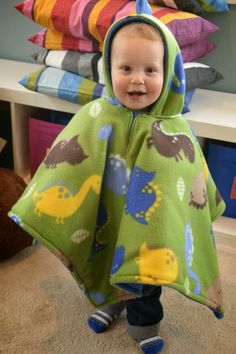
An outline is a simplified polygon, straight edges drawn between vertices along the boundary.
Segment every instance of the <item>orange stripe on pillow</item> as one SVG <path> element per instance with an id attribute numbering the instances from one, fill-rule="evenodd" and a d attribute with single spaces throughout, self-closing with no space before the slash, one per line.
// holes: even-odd
<path id="1" fill-rule="evenodd" d="M 57 0 L 46 1 L 44 0 L 35 0 L 34 9 L 34 21 L 46 27 L 50 28 L 54 28 L 51 16 L 52 11 L 57 1 Z M 40 17 L 41 14 L 43 14 L 44 15 Z"/>
<path id="2" fill-rule="evenodd" d="M 162 20 L 165 24 L 170 22 L 176 19 L 187 19 L 196 18 L 198 17 L 194 14 L 173 9 L 168 8 L 159 8 L 152 6 L 153 14 L 153 16 Z"/>
<path id="3" fill-rule="evenodd" d="M 91 35 L 95 38 L 101 43 L 102 41 L 102 39 L 96 25 L 97 21 L 98 18 L 100 13 L 103 9 L 111 0 L 100 0 L 102 1 L 98 1 L 91 12 L 88 19 L 88 28 Z"/>
<path id="4" fill-rule="evenodd" d="M 48 48 L 53 44 L 51 43 L 55 43 L 57 44 L 57 48 L 55 49 L 59 49 L 62 48 L 63 34 L 59 32 L 52 30 L 47 30 L 45 38 L 45 47 Z M 49 44 L 50 42 L 50 46 Z"/>
<path id="5" fill-rule="evenodd" d="M 196 18 L 196 16 L 192 14 L 184 13 L 186 14 L 182 13 L 177 13 L 173 16 L 172 14 L 168 14 L 162 17 L 159 17 L 163 23 L 167 24 L 168 23 L 174 20 L 179 20 L 183 19 L 188 20 L 186 19 Z"/>

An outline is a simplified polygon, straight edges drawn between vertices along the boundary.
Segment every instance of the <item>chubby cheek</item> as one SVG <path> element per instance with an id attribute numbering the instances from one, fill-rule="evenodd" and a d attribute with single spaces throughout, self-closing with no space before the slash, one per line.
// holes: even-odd
<path id="1" fill-rule="evenodd" d="M 161 80 L 157 81 L 154 85 L 152 84 L 149 88 L 149 92 L 153 94 L 151 95 L 157 100 L 160 96 L 162 92 L 163 84 L 163 80 Z"/>
<path id="2" fill-rule="evenodd" d="M 113 90 L 115 95 L 118 99 L 123 97 L 126 91 L 127 86 L 125 82 L 125 81 L 124 77 L 123 79 L 117 79 L 113 81 Z"/>

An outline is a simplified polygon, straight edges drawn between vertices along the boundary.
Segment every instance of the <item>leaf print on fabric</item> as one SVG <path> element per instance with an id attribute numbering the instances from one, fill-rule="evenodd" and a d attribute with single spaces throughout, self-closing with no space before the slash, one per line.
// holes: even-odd
<path id="1" fill-rule="evenodd" d="M 100 103 L 99 102 L 95 102 L 90 108 L 89 112 L 90 116 L 94 118 L 98 117 L 98 116 L 100 113 L 102 109 L 102 107 Z"/>
<path id="2" fill-rule="evenodd" d="M 71 235 L 71 241 L 77 244 L 78 244 L 84 241 L 89 235 L 89 230 L 84 229 L 80 229 L 76 231 Z"/>
<path id="3" fill-rule="evenodd" d="M 185 192 L 185 186 L 184 179 L 182 177 L 178 177 L 180 178 L 178 179 L 176 187 L 177 187 L 177 192 L 180 200 L 183 201 L 184 196 Z"/>

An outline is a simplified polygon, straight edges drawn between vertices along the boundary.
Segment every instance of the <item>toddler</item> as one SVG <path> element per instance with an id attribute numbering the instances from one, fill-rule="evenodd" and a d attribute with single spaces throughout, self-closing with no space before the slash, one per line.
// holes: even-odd
<path id="1" fill-rule="evenodd" d="M 88 324 L 95 333 L 105 332 L 126 307 L 128 332 L 138 342 L 143 353 L 154 354 L 162 350 L 164 343 L 159 334 L 160 323 L 163 318 L 163 310 L 160 300 L 162 286 L 167 286 L 177 290 L 192 299 L 209 307 L 218 318 L 222 318 L 223 310 L 217 258 L 211 222 L 224 211 L 224 203 L 212 179 L 197 140 L 187 122 L 181 115 L 184 103 L 185 85 L 184 71 L 180 50 L 172 34 L 164 24 L 151 16 L 148 4 L 144 1 L 137 1 L 137 14 L 120 19 L 111 26 L 105 38 L 103 53 L 104 74 L 106 83 L 107 97 L 96 100 L 82 107 L 58 137 L 21 198 L 8 214 L 34 237 L 40 240 L 66 264 L 87 297 L 98 310 L 88 318 Z M 63 152 L 64 160 L 59 159 Z"/>

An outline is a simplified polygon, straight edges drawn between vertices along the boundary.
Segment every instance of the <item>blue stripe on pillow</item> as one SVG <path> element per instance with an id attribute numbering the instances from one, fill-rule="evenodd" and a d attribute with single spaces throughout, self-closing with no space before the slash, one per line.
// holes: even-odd
<path id="1" fill-rule="evenodd" d="M 58 92 L 58 97 L 63 99 L 78 103 L 78 94 L 80 86 L 84 79 L 82 76 L 74 74 L 64 71 L 64 74 L 58 88 L 59 94 Z"/>
<path id="2" fill-rule="evenodd" d="M 58 96 L 58 89 L 60 82 L 63 78 L 64 72 L 59 69 L 51 67 L 46 68 L 42 73 L 37 83 L 37 91 L 44 94 L 50 94 L 48 95 Z"/>
<path id="3" fill-rule="evenodd" d="M 96 84 L 96 85 L 93 92 L 93 99 L 96 99 L 100 97 L 105 96 L 104 89 L 105 91 L 105 86 L 102 84 Z"/>

